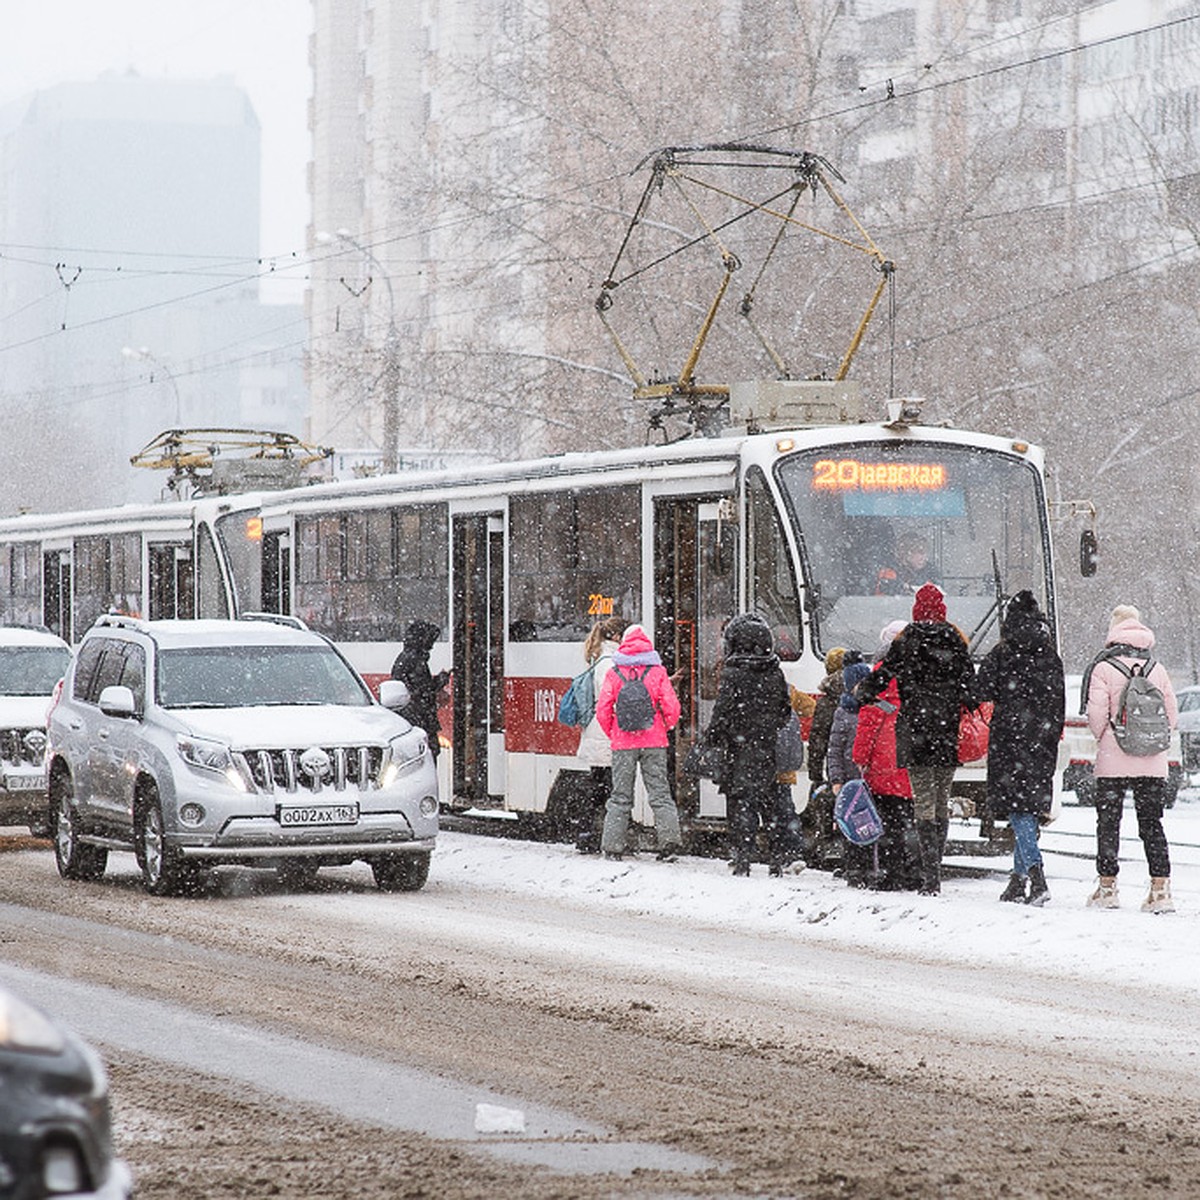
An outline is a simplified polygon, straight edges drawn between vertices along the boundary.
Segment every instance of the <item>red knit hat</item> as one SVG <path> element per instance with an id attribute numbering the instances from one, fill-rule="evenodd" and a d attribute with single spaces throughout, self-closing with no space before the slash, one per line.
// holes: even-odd
<path id="1" fill-rule="evenodd" d="M 945 621 L 947 614 L 944 596 L 941 590 L 935 585 L 931 583 L 926 583 L 916 593 L 912 610 L 912 620 L 917 621 Z"/>

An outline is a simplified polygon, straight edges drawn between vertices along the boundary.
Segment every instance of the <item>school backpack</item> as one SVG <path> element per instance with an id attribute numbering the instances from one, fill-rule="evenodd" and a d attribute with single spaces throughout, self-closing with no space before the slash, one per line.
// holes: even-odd
<path id="1" fill-rule="evenodd" d="M 647 730 L 653 726 L 655 718 L 655 705 L 644 680 L 650 669 L 646 667 L 640 675 L 627 675 L 614 665 L 613 669 L 622 681 L 615 700 L 614 713 L 618 728 L 625 732 L 637 732 Z"/>
<path id="2" fill-rule="evenodd" d="M 1163 692 L 1148 678 L 1155 664 L 1153 660 L 1128 666 L 1118 659 L 1109 659 L 1111 663 L 1127 678 L 1118 701 L 1116 716 L 1109 720 L 1118 745 L 1125 754 L 1138 757 L 1150 756 L 1168 749 L 1172 737 Z"/>
<path id="3" fill-rule="evenodd" d="M 848 841 L 857 846 L 871 845 L 880 838 L 883 830 L 882 823 L 867 784 L 860 779 L 852 779 L 845 782 L 838 791 L 834 809 L 834 820 Z"/>
<path id="4" fill-rule="evenodd" d="M 586 670 L 575 676 L 560 701 L 557 717 L 558 722 L 564 725 L 575 727 L 586 727 L 591 721 L 595 711 L 595 695 L 593 667 L 589 666 Z"/>

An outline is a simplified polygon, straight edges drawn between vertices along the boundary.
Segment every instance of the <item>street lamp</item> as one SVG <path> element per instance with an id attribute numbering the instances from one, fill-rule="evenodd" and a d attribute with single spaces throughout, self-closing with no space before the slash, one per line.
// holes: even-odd
<path id="1" fill-rule="evenodd" d="M 121 351 L 122 356 L 133 361 L 146 361 L 159 369 L 167 376 L 173 391 L 175 402 L 175 425 L 177 429 L 181 426 L 181 401 L 177 381 L 172 371 L 160 360 L 151 353 L 148 347 L 133 348 L 125 345 Z M 149 378 L 150 382 L 154 383 L 154 374 L 152 369 Z"/>
<path id="2" fill-rule="evenodd" d="M 348 230 L 339 227 L 333 236 L 326 232 L 316 232 L 315 239 L 318 244 L 327 245 L 332 243 L 335 237 L 361 254 L 366 262 L 380 274 L 386 286 L 389 306 L 387 331 L 385 345 L 385 378 L 383 448 L 383 468 L 386 473 L 393 473 L 398 469 L 397 450 L 399 435 L 399 406 L 400 402 L 399 349 L 393 282 L 387 269 L 371 249 L 352 236 Z M 349 287 L 343 277 L 342 284 Z"/>

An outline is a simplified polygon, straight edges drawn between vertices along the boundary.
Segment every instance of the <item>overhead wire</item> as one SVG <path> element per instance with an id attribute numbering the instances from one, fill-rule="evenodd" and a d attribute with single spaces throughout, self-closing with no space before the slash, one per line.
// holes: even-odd
<path id="1" fill-rule="evenodd" d="M 786 131 L 793 131 L 842 116 L 876 109 L 883 105 L 956 86 L 1192 22 L 1200 18 L 1200 13 L 1184 15 L 1153 25 L 1055 49 L 946 80 L 938 80 L 900 92 L 888 85 L 886 97 L 789 121 L 742 135 L 738 140 L 751 140 Z M 538 196 L 518 196 L 500 207 L 440 217 L 421 227 L 404 226 L 394 233 L 385 228 L 363 246 L 375 251 L 415 237 L 444 233 L 479 221 L 494 220 L 531 204 L 543 207 L 564 203 L 571 197 L 625 177 L 616 171 Z M 254 258 L 255 269 L 226 277 L 211 286 L 84 321 L 66 330 L 90 327 L 178 304 L 184 304 L 214 293 L 269 278 L 277 272 L 279 261 L 285 262 L 285 269 L 310 270 L 315 264 L 346 255 L 345 249 L 326 254 L 294 250 L 284 254 Z M 122 274 L 130 278 L 189 276 L 213 277 L 211 265 L 163 272 L 116 267 L 88 266 L 89 274 Z M 1026 37 L 1074 15 L 1066 14 L 970 47 L 944 61 L 960 61 L 1000 44 Z M 247 260 L 237 256 L 186 254 L 184 259 L 233 267 Z M 44 333 L 0 347 L 0 352 L 21 348 L 65 333 L 57 327 Z M 1078 198 L 1079 203 L 1162 183 L 1157 180 Z M 128 250 L 116 252 L 128 258 L 180 258 L 165 252 Z M 987 220 L 1014 214 L 1010 212 L 964 215 L 964 220 Z M 1058 201 L 1032 207 L 1042 211 L 1061 207 L 1069 201 Z M 73 248 L 64 252 L 101 255 L 114 252 Z M 11 249 L 46 250 L 51 248 L 12 244 Z M 0 247 L 0 261 L 7 257 L 22 262 Z M 35 298 L 16 312 L 24 311 L 40 302 Z M 51 299 L 58 292 L 54 288 L 40 299 Z M 50 268 L 52 263 L 24 260 Z M 886 85 L 882 83 L 866 85 L 863 90 Z M 893 85 L 899 76 L 893 75 L 886 83 Z M 912 75 L 928 73 L 913 68 Z"/>

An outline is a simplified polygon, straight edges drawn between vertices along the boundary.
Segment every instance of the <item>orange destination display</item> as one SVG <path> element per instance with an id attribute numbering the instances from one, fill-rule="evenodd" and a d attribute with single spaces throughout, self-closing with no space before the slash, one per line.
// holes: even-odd
<path id="1" fill-rule="evenodd" d="M 940 463 L 868 462 L 848 458 L 816 460 L 812 468 L 812 490 L 844 491 L 848 490 L 871 491 L 938 491 L 946 487 L 948 476 L 946 467 Z"/>

